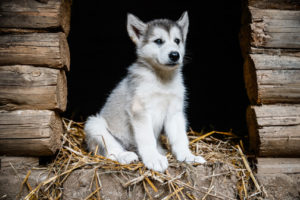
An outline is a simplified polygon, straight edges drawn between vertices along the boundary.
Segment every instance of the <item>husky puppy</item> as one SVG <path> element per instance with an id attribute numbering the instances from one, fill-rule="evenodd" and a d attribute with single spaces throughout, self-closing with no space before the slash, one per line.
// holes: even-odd
<path id="1" fill-rule="evenodd" d="M 179 161 L 202 163 L 206 162 L 203 157 L 193 155 L 189 148 L 189 144 L 186 132 L 186 119 L 184 111 L 185 103 L 185 88 L 183 83 L 182 72 L 183 60 L 185 53 L 185 45 L 189 24 L 188 13 L 185 11 L 178 21 L 173 21 L 165 19 L 161 19 L 155 20 L 145 23 L 132 14 L 128 14 L 127 19 L 127 30 L 130 37 L 136 46 L 137 58 L 136 62 L 129 67 L 127 76 L 120 82 L 110 95 L 101 111 L 94 116 L 90 116 L 87 121 L 85 127 L 86 137 L 89 151 L 94 151 L 98 145 L 100 153 L 109 158 L 124 164 L 130 163 L 136 161 L 140 158 L 147 168 L 162 172 L 166 170 L 168 166 L 168 161 L 159 141 L 159 137 L 162 132 L 165 133 L 171 146 L 172 152 Z"/>

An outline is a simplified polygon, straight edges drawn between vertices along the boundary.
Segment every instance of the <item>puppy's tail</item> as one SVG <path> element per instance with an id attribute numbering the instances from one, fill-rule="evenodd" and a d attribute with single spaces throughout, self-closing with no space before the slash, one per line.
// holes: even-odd
<path id="1" fill-rule="evenodd" d="M 87 120 L 84 129 L 86 136 L 86 140 L 87 146 L 89 151 L 94 152 L 98 145 L 98 152 L 96 153 L 99 153 L 105 156 L 106 155 L 105 151 L 106 147 L 106 144 L 104 140 L 104 136 L 108 134 L 110 134 L 107 129 L 107 125 L 106 121 L 102 116 L 98 115 L 94 116 L 90 116 Z"/>
<path id="2" fill-rule="evenodd" d="M 90 151 L 95 152 L 95 151 L 98 145 L 98 153 L 102 154 L 103 156 L 118 155 L 119 153 L 124 151 L 124 150 L 120 143 L 113 137 L 109 131 L 109 129 L 106 121 L 102 116 L 98 114 L 99 115 L 89 117 L 85 125 L 86 140 L 89 152 Z"/>

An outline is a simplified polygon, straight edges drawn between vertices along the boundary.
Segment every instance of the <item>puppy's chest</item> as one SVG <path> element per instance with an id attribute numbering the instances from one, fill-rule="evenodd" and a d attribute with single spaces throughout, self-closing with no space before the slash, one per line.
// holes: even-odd
<path id="1" fill-rule="evenodd" d="M 147 99 L 145 103 L 146 103 L 147 110 L 153 113 L 165 113 L 168 111 L 170 104 L 174 104 L 174 100 L 175 102 L 177 97 L 175 95 L 159 93 L 152 93 L 148 99 Z"/>
<path id="2" fill-rule="evenodd" d="M 169 94 L 163 93 L 152 93 L 152 94 L 148 99 L 147 97 L 146 106 L 147 107 L 146 111 L 148 115 L 151 119 L 153 130 L 156 136 L 161 132 L 164 123 L 166 118 L 169 114 L 172 109 L 174 109 L 174 106 L 178 100 L 177 99 L 176 95 Z"/>
<path id="3" fill-rule="evenodd" d="M 148 94 L 146 96 L 145 94 L 144 102 L 147 109 L 146 109 L 151 115 L 153 119 L 162 120 L 166 115 L 168 113 L 172 112 L 173 110 L 177 110 L 181 108 L 183 103 L 183 93 L 180 89 L 180 87 L 178 88 L 173 87 L 169 88 L 157 87 L 153 87 L 152 90 L 148 90 Z"/>

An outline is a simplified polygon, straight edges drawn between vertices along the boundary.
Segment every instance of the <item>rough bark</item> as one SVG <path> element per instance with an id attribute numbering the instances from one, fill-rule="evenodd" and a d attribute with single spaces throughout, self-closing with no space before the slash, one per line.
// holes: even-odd
<path id="1" fill-rule="evenodd" d="M 62 122 L 60 118 L 55 112 L 46 110 L 20 110 L 10 112 L 4 111 L 0 111 L 0 155 L 29 156 L 46 156 L 53 155 L 59 148 L 61 144 L 61 140 L 60 140 L 63 130 L 62 126 Z"/>
<path id="2" fill-rule="evenodd" d="M 42 3 L 35 0 L 0 0 L 0 31 L 11 32 L 22 32 L 28 29 L 38 31 L 42 29 L 45 29 L 49 31 L 63 31 L 67 36 L 70 29 L 70 16 L 71 0 L 50 0 L 45 3 Z"/>
<path id="3" fill-rule="evenodd" d="M 66 107 L 67 99 L 67 85 L 65 73 L 63 70 L 29 66 L 25 65 L 16 65 L 12 66 L 0 66 L 0 109 L 8 110 L 27 109 L 54 110 L 61 111 L 65 111 Z"/>
<path id="4" fill-rule="evenodd" d="M 247 121 L 249 134 L 250 144 L 250 148 L 259 156 L 265 157 L 269 156 L 274 157 L 296 157 L 300 156 L 300 105 L 265 105 L 261 106 L 250 106 L 247 111 Z"/>
<path id="5" fill-rule="evenodd" d="M 288 174 L 300 173 L 300 158 L 257 158 L 257 173 L 260 174 L 277 174 L 281 173 Z"/>
<path id="6" fill-rule="evenodd" d="M 248 5 L 254 7 L 264 9 L 272 9 L 289 10 L 300 10 L 300 0 L 248 0 Z"/>
<path id="7" fill-rule="evenodd" d="M 0 35 L 0 65 L 16 65 L 21 64 L 28 65 L 41 66 L 45 66 L 53 68 L 64 68 L 69 69 L 70 63 L 69 47 L 66 39 L 65 34 L 60 32 L 61 33 L 38 33 L 16 34 L 10 34 Z"/>
<path id="8" fill-rule="evenodd" d="M 261 54 L 250 54 L 244 65 L 244 75 L 247 92 L 249 99 L 252 104 L 259 104 L 282 103 L 300 103 L 300 59 L 299 57 L 267 55 Z"/>
<path id="9" fill-rule="evenodd" d="M 240 38 L 240 43 L 243 57 L 246 58 L 249 53 L 265 53 L 279 55 L 283 54 L 285 55 L 291 53 L 299 57 L 300 47 L 300 27 L 299 23 L 300 15 L 300 10 L 298 9 L 284 10 L 280 8 L 281 4 L 293 6 L 285 1 L 281 2 L 277 1 L 278 5 L 274 7 L 280 9 L 273 9 L 271 5 L 273 1 L 265 4 L 267 0 L 259 1 L 249 1 L 250 6 L 246 5 L 243 12 L 242 17 L 242 24 L 239 36 Z"/>

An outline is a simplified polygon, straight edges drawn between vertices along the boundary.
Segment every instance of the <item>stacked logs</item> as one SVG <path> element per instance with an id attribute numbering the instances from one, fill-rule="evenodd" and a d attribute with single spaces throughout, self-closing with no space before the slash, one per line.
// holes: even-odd
<path id="1" fill-rule="evenodd" d="M 65 71 L 68 71 L 70 66 L 70 58 L 68 44 L 66 38 L 69 32 L 70 26 L 70 18 L 71 0 L 48 0 L 44 1 L 28 0 L 1 0 L 0 3 L 0 155 L 5 156 L 2 160 L 12 159 L 6 156 L 33 156 L 33 157 L 54 155 L 61 145 L 62 125 L 62 121 L 59 114 L 66 110 L 67 96 L 67 85 Z M 15 159 L 27 160 L 25 159 L 15 157 Z"/>
<path id="2" fill-rule="evenodd" d="M 255 152 L 258 157 L 258 162 L 257 167 L 259 173 L 274 173 L 280 171 L 286 173 L 300 173 L 300 155 L 300 0 L 248 0 L 242 20 L 242 26 L 240 34 L 240 42 L 243 56 L 245 61 L 244 66 L 244 76 L 247 92 L 251 105 L 247 111 L 247 116 L 250 144 L 250 148 Z"/>

